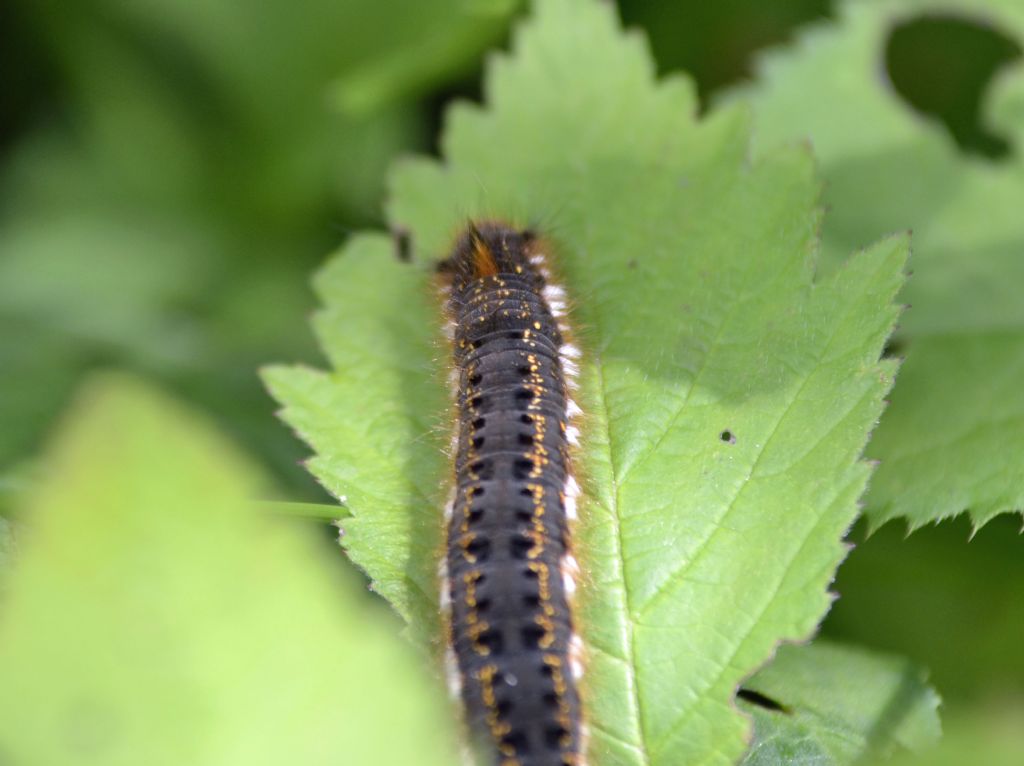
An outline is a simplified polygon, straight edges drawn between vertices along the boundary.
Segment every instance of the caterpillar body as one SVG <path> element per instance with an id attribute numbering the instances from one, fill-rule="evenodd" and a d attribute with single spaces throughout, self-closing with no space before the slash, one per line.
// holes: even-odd
<path id="1" fill-rule="evenodd" d="M 551 283 L 540 241 L 533 233 L 500 223 L 470 223 L 440 270 L 446 275 L 447 309 L 453 346 L 457 422 L 454 449 L 454 494 L 447 510 L 447 549 L 442 568 L 442 601 L 450 617 L 450 679 L 463 700 L 471 733 L 480 738 L 495 764 L 502 766 L 583 766 L 584 732 L 577 681 L 580 672 L 579 647 L 569 606 L 576 564 L 569 550 L 569 520 L 574 517 L 578 487 L 571 469 L 570 447 L 577 439 L 571 420 L 580 411 L 571 397 L 579 350 L 565 339 L 565 292 Z"/>

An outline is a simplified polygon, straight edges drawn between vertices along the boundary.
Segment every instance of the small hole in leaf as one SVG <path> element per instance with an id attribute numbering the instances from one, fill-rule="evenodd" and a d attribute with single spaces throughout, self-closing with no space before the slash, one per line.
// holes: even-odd
<path id="1" fill-rule="evenodd" d="M 721 432 L 720 437 L 721 441 L 731 444 L 736 444 L 736 438 L 734 434 L 729 430 L 725 430 Z"/>
<path id="2" fill-rule="evenodd" d="M 394 227 L 391 232 L 396 257 L 399 261 L 407 263 L 412 261 L 412 239 L 411 232 L 407 229 L 403 227 Z M 439 265 L 439 271 L 441 265 L 445 262 Z"/>

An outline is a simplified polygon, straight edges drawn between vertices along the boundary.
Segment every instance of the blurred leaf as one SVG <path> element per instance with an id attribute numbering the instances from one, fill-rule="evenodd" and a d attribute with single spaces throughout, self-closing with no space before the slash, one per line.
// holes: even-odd
<path id="1" fill-rule="evenodd" d="M 441 636 L 436 579 L 441 502 L 438 485 L 445 472 L 444 433 L 435 422 L 449 405 L 432 361 L 434 355 L 432 326 L 438 326 L 438 306 L 430 297 L 424 273 L 394 259 L 388 238 L 358 236 L 321 272 L 316 281 L 317 293 L 326 306 L 313 320 L 319 339 L 334 371 L 329 373 L 302 366 L 268 368 L 263 375 L 274 397 L 285 406 L 281 416 L 317 450 L 306 466 L 328 490 L 343 500 L 351 517 L 345 519 L 343 543 L 352 559 L 371 575 L 375 587 L 413 627 L 424 644 Z"/>
<path id="2" fill-rule="evenodd" d="M 243 0 L 153 0 L 131 4 L 101 0 L 87 0 L 70 9 L 46 0 L 28 6 L 49 36 L 97 136 L 112 147 L 127 138 L 120 154 L 145 149 L 165 138 L 186 138 L 181 151 L 147 154 L 141 166 L 187 158 L 208 166 L 207 186 L 243 204 L 238 212 L 258 210 L 257 219 L 293 220 L 306 214 L 332 185 L 333 176 L 365 173 L 369 156 L 381 172 L 387 159 L 419 137 L 423 115 L 400 107 L 425 89 L 472 66 L 484 49 L 502 34 L 519 0 L 401 0 L 385 4 L 363 0 L 248 3 Z M 379 176 L 367 186 L 351 183 L 337 189 L 362 212 L 378 195 Z M 143 130 L 126 132 L 131 124 Z"/>
<path id="3" fill-rule="evenodd" d="M 309 110 L 318 108 L 317 101 L 326 82 L 357 72 L 362 92 L 355 102 L 380 104 L 444 78 L 473 62 L 502 32 L 520 0 L 435 0 L 430 3 L 402 0 L 380 5 L 370 0 L 267 2 L 255 6 L 243 0 L 189 1 L 155 0 L 129 5 L 113 0 L 89 0 L 80 13 L 46 21 L 53 26 L 80 26 L 84 18 L 92 18 L 112 33 L 133 41 L 142 51 L 142 41 L 155 41 L 146 55 L 154 59 L 187 53 L 211 79 L 212 88 L 244 112 L 247 120 L 282 125 L 292 120 L 292 114 L 277 112 L 275 105 Z M 369 75 L 375 70 L 389 73 Z"/>
<path id="4" fill-rule="evenodd" d="M 261 510 L 274 514 L 301 518 L 325 520 L 331 521 L 346 517 L 348 514 L 344 508 L 333 504 L 278 501 L 271 501 L 261 504 Z"/>
<path id="5" fill-rule="evenodd" d="M 904 0 L 845 4 L 838 23 L 811 28 L 791 50 L 774 53 L 763 62 L 759 83 L 739 93 L 755 106 L 759 147 L 768 148 L 809 135 L 827 182 L 826 200 L 832 210 L 823 227 L 826 260 L 834 265 L 850 250 L 894 230 L 914 228 L 914 274 L 902 296 L 911 306 L 896 337 L 898 352 L 908 356 L 888 409 L 867 452 L 882 461 L 868 493 L 866 512 L 874 525 L 904 515 L 914 527 L 968 510 L 979 527 L 998 512 L 1024 509 L 1024 311 L 1019 289 L 1024 279 L 1024 108 L 1024 67 L 1016 66 L 1014 77 L 1001 80 L 992 114 L 1002 115 L 998 126 L 1011 132 L 1018 151 L 1000 163 L 961 154 L 941 126 L 916 114 L 880 75 L 886 39 L 894 24 L 924 13 L 987 24 L 1024 44 L 1024 6 L 1015 0 Z"/>
<path id="6" fill-rule="evenodd" d="M 717 0 L 713 3 L 684 3 L 659 0 L 618 0 L 626 27 L 639 25 L 649 34 L 653 51 L 660 71 L 685 71 L 694 77 L 702 96 L 750 73 L 750 59 L 753 52 L 785 37 L 797 24 L 826 16 L 832 3 L 827 0 L 789 0 L 767 3 L 760 0 Z"/>
<path id="7" fill-rule="evenodd" d="M 970 521 L 966 517 L 923 528 L 907 539 L 903 525 L 887 525 L 857 545 L 839 572 L 834 589 L 841 595 L 824 624 L 825 634 L 910 656 L 929 668 L 932 680 L 951 704 L 968 702 L 1021 690 L 1024 679 L 1024 654 L 1019 649 L 1024 630 L 1024 566 L 1024 544 L 1019 517 L 998 517 L 972 537 Z"/>
<path id="8" fill-rule="evenodd" d="M 24 461 L 5 467 L 0 474 L 0 517 L 14 518 L 17 508 L 24 505 L 24 497 L 37 483 L 41 478 L 44 472 L 38 461 Z"/>
<path id="9" fill-rule="evenodd" d="M 981 102 L 993 74 L 1021 55 L 1021 48 L 1002 35 L 995 26 L 983 23 L 968 23 L 955 15 L 927 15 L 910 18 L 892 29 L 886 45 L 886 60 L 889 77 L 898 93 L 917 110 L 926 115 L 938 117 L 964 151 L 994 158 L 1005 156 L 1008 146 L 1004 138 L 993 134 L 981 120 Z"/>
<path id="10" fill-rule="evenodd" d="M 0 363 L 9 375 L 10 396 L 1 404 L 0 464 L 26 455 L 68 394 L 73 380 L 90 367 L 112 363 L 155 374 L 196 400 L 261 451 L 281 475 L 287 475 L 295 457 L 266 416 L 265 398 L 251 370 L 262 360 L 283 355 L 308 359 L 314 355 L 303 321 L 309 302 L 303 277 L 312 261 L 353 221 L 378 221 L 385 168 L 398 151 L 425 144 L 426 112 L 415 100 L 425 88 L 474 65 L 484 47 L 501 35 L 517 5 L 513 0 L 444 0 L 440 2 L 267 2 L 151 0 L 133 4 L 88 0 L 70 6 L 44 1 L 22 3 L 21 15 L 33 19 L 63 79 L 55 117 L 14 148 L 0 174 Z M 338 112 L 349 81 L 365 108 Z"/>
<path id="11" fill-rule="evenodd" d="M 13 463 L 24 459 L 34 446 L 39 435 L 50 422 L 54 413 L 72 387 L 88 353 L 68 338 L 58 336 L 17 320 L 11 320 L 0 314 L 0 384 L 0 451 L 0 464 L 5 472 Z"/>
<path id="12" fill-rule="evenodd" d="M 125 377 L 107 377 L 94 381 L 79 398 L 51 453 L 53 479 L 32 496 L 24 515 L 29 526 L 17 566 L 11 574 L 0 627 L 0 748 L 4 762 L 42 764 L 218 764 L 343 763 L 370 766 L 386 763 L 451 764 L 445 708 L 422 676 L 417 662 L 359 598 L 351 582 L 337 580 L 317 544 L 294 526 L 254 514 L 248 498 L 263 482 L 229 444 L 177 404 Z"/>
<path id="13" fill-rule="evenodd" d="M 9 571 L 13 567 L 16 550 L 16 544 L 12 522 L 0 515 L 0 598 L 6 594 Z"/>
<path id="14" fill-rule="evenodd" d="M 592 761 L 597 764 L 733 763 L 741 755 L 747 722 L 728 705 L 740 680 L 768 658 L 779 639 L 806 637 L 829 604 L 826 587 L 843 553 L 839 540 L 852 518 L 869 469 L 857 459 L 895 368 L 877 359 L 897 313 L 890 300 L 901 283 L 907 240 L 893 238 L 854 256 L 843 270 L 813 285 L 818 189 L 807 152 L 784 150 L 753 165 L 747 162 L 747 121 L 734 109 L 697 123 L 693 91 L 682 81 L 655 82 L 652 61 L 639 39 L 622 35 L 607 4 L 566 0 L 536 4 L 536 19 L 517 34 L 514 54 L 495 61 L 487 76 L 488 109 L 463 106 L 450 111 L 443 164 L 422 160 L 399 167 L 390 204 L 392 223 L 411 232 L 417 263 L 398 263 L 385 236 L 359 236 L 321 273 L 316 286 L 325 306 L 314 324 L 333 369 L 273 368 L 266 377 L 286 419 L 317 452 L 309 468 L 335 495 L 348 497 L 343 545 L 423 640 L 439 641 L 436 568 L 448 471 L 443 452 L 451 425 L 437 358 L 441 308 L 429 297 L 430 264 L 468 217 L 493 216 L 551 225 L 559 265 L 573 296 L 585 351 L 581 403 L 588 414 L 582 468 L 588 499 L 576 531 L 576 554 L 583 569 L 577 621 L 588 648 L 588 695 Z"/>
<path id="15" fill-rule="evenodd" d="M 86 215 L 53 211 L 48 217 L 23 217 L 0 232 L 0 311 L 80 341 L 98 344 L 142 358 L 185 359 L 195 353 L 192 320 L 175 314 L 197 282 L 204 282 L 204 255 L 208 256 L 215 244 L 177 222 L 120 216 L 107 219 L 96 214 Z"/>
<path id="16" fill-rule="evenodd" d="M 755 741 L 742 766 L 838 766 L 858 762 L 866 756 L 880 756 L 902 751 L 919 751 L 939 740 L 938 695 L 925 682 L 925 674 L 906 660 L 819 640 L 807 646 L 782 645 L 772 663 L 744 684 L 739 706 L 755 718 Z"/>
<path id="17" fill-rule="evenodd" d="M 945 736 L 938 745 L 916 756 L 905 754 L 893 760 L 884 760 L 885 766 L 960 766 L 979 764 L 986 766 L 1019 766 L 1024 760 L 1024 700 L 1018 699 L 1002 705 L 982 707 L 947 721 Z M 872 766 L 879 762 L 871 761 Z"/>

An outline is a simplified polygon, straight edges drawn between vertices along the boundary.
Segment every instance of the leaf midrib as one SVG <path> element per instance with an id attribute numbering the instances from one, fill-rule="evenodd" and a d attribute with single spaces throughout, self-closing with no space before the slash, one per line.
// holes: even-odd
<path id="1" fill-rule="evenodd" d="M 610 424 L 610 412 L 607 402 L 607 390 L 603 365 L 600 360 L 600 356 L 595 351 L 594 362 L 600 384 L 599 388 L 600 404 L 603 411 L 608 463 L 611 470 L 612 488 L 612 506 L 609 510 L 611 514 L 614 533 L 615 554 L 623 582 L 623 613 L 625 618 L 621 633 L 626 650 L 626 674 L 629 684 L 629 697 L 632 704 L 632 713 L 636 723 L 635 729 L 640 736 L 636 749 L 645 765 L 651 763 L 646 741 L 647 737 L 644 727 L 636 671 L 635 640 L 630 602 L 630 592 L 623 550 L 623 541 L 619 509 L 619 485 L 612 447 L 612 438 Z"/>

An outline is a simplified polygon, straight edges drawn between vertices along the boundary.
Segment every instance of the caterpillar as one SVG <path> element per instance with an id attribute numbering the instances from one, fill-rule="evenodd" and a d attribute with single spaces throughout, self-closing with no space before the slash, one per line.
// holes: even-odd
<path id="1" fill-rule="evenodd" d="M 577 566 L 569 547 L 569 521 L 575 517 L 579 487 L 572 473 L 570 447 L 577 443 L 578 429 L 569 422 L 581 412 L 571 396 L 581 351 L 567 339 L 565 290 L 552 283 L 541 240 L 532 232 L 497 222 L 470 223 L 439 268 L 445 279 L 449 335 L 452 340 L 457 421 L 454 442 L 454 492 L 446 509 L 447 543 L 442 569 L 442 603 L 449 617 L 449 675 L 454 691 L 461 697 L 470 731 L 499 766 L 583 766 L 585 736 L 577 678 L 581 675 L 580 648 L 569 606 Z"/>

